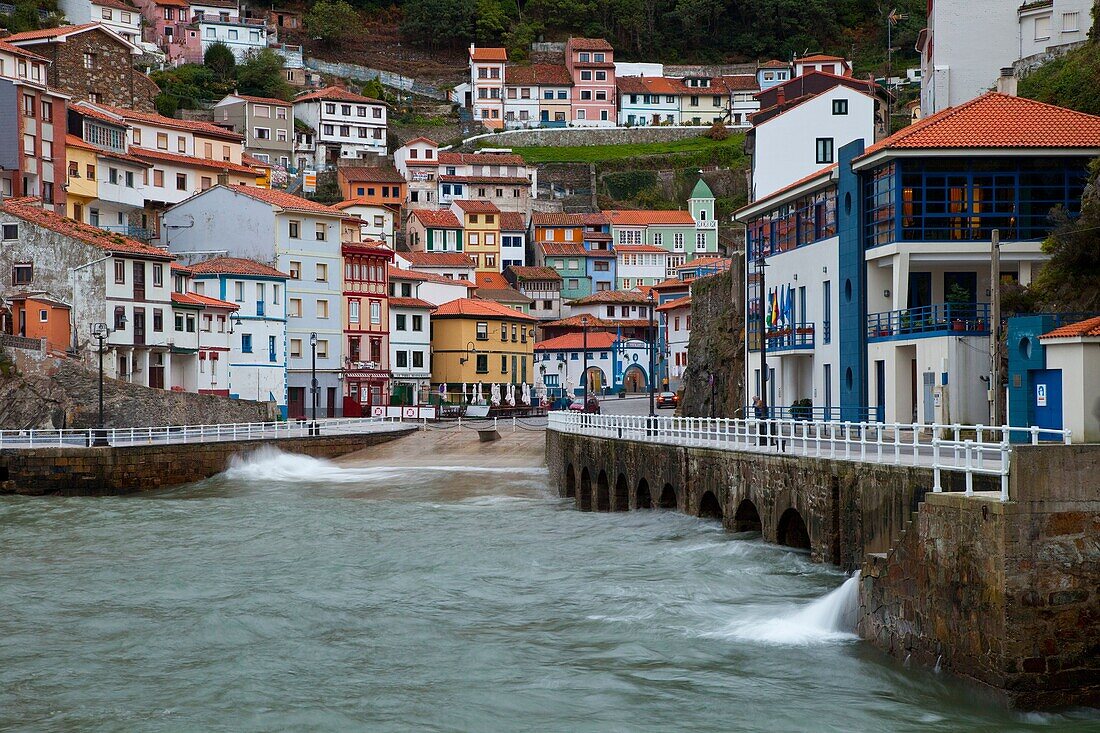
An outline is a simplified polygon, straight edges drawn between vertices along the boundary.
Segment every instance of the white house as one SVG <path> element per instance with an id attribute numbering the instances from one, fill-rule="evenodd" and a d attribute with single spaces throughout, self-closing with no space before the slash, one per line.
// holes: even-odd
<path id="1" fill-rule="evenodd" d="M 170 390 L 194 392 L 228 397 L 230 393 L 229 384 L 230 343 L 233 338 L 233 317 L 239 306 L 235 303 L 193 292 L 188 268 L 174 264 L 172 269 L 173 281 L 170 349 L 167 356 L 170 366 L 170 381 L 166 385 Z"/>
<path id="2" fill-rule="evenodd" d="M 383 242 L 389 248 L 394 249 L 394 235 L 398 213 L 393 206 L 385 204 L 371 203 L 361 199 L 350 199 L 336 204 L 334 208 L 344 211 L 347 215 L 360 219 L 361 223 L 360 227 L 363 239 Z"/>
<path id="3" fill-rule="evenodd" d="M 648 342 L 638 339 L 630 339 L 605 331 L 591 331 L 586 336 L 582 333 L 570 333 L 541 341 L 534 345 L 536 385 L 543 384 L 549 396 L 581 396 L 584 390 L 585 354 L 587 350 L 588 390 L 590 394 L 614 393 L 623 390 L 630 392 L 640 392 L 648 390 L 649 348 Z"/>
<path id="4" fill-rule="evenodd" d="M 753 115 L 752 200 L 760 198 L 803 178 L 816 173 L 836 162 L 836 150 L 854 140 L 863 140 L 868 145 L 875 140 L 875 99 L 870 95 L 841 84 L 789 106 L 781 105 Z"/>
<path id="5" fill-rule="evenodd" d="M 431 388 L 431 333 L 430 314 L 435 305 L 417 296 L 421 281 L 402 280 L 398 284 L 398 292 L 408 285 L 409 296 L 390 296 L 389 301 L 389 334 L 391 380 L 393 399 L 399 399 L 405 404 L 415 405 L 426 402 Z"/>
<path id="6" fill-rule="evenodd" d="M 667 278 L 669 251 L 660 246 L 644 244 L 636 245 L 619 245 L 615 247 L 616 261 L 616 289 L 627 290 L 657 284 Z"/>
<path id="7" fill-rule="evenodd" d="M 227 340 L 228 395 L 236 398 L 275 402 L 285 418 L 287 411 L 287 381 L 286 288 L 288 275 L 257 261 L 242 258 L 216 257 L 189 265 L 192 294 L 216 298 L 233 304 L 236 310 L 230 318 L 230 336 Z"/>
<path id="8" fill-rule="evenodd" d="M 510 266 L 519 267 L 525 266 L 526 260 L 527 225 L 522 213 L 504 211 L 500 215 L 500 223 L 501 241 L 499 263 L 501 271 Z"/>
<path id="9" fill-rule="evenodd" d="M 624 126 L 681 125 L 681 95 L 688 93 L 681 80 L 662 77 L 634 76 L 624 77 L 616 74 L 616 82 L 618 97 L 618 124 Z"/>
<path id="10" fill-rule="evenodd" d="M 333 86 L 299 95 L 294 101 L 294 116 L 314 130 L 314 146 L 313 160 L 306 163 L 320 170 L 335 166 L 337 159 L 359 159 L 387 155 L 387 132 L 388 106 L 384 101 L 367 97 Z"/>
<path id="11" fill-rule="evenodd" d="M 238 62 L 245 60 L 248 54 L 266 48 L 268 32 L 266 26 L 259 22 L 212 20 L 206 19 L 198 23 L 201 41 L 201 47 L 204 54 L 210 46 L 220 42 L 229 48 Z"/>
<path id="12" fill-rule="evenodd" d="M 99 22 L 131 43 L 140 46 L 142 41 L 141 34 L 141 11 L 133 5 L 123 0 L 59 0 L 58 5 L 72 25 L 81 25 L 91 22 Z"/>
<path id="13" fill-rule="evenodd" d="M 395 168 L 407 181 L 407 207 L 411 209 L 434 207 L 437 199 L 437 177 L 439 172 L 438 153 L 439 145 L 434 141 L 425 137 L 418 137 L 409 141 L 394 151 Z"/>
<path id="14" fill-rule="evenodd" d="M 397 267 L 390 267 L 388 273 L 390 297 L 417 297 L 436 306 L 458 299 L 470 297 L 476 286 L 472 281 L 468 280 L 447 278 L 439 274 Z"/>
<path id="15" fill-rule="evenodd" d="M 472 43 L 469 50 L 469 67 L 470 75 L 471 107 L 474 119 L 491 129 L 501 129 L 504 118 L 504 99 L 505 69 L 507 58 L 507 49 L 497 47 L 486 47 L 478 48 Z"/>
<path id="16" fill-rule="evenodd" d="M 677 391 L 681 388 L 683 377 L 688 365 L 688 347 L 691 329 L 691 295 L 669 301 L 656 308 L 662 319 L 663 344 L 667 358 L 667 389 Z"/>
<path id="17" fill-rule="evenodd" d="M 188 252 L 209 252 L 212 246 L 226 250 L 227 256 L 255 260 L 287 274 L 286 293 L 288 390 L 287 401 L 289 417 L 312 415 L 309 393 L 312 363 L 311 334 L 316 334 L 316 358 L 318 415 L 339 416 L 342 410 L 343 323 L 343 262 L 340 241 L 354 242 L 359 235 L 358 220 L 349 220 L 343 211 L 279 191 L 252 187 L 215 186 L 164 212 L 163 223 L 168 232 L 171 251 L 186 257 Z"/>
<path id="18" fill-rule="evenodd" d="M 1100 316 L 1073 324 L 1060 327 L 1041 336 L 1040 343 L 1045 347 L 1046 369 L 1061 372 L 1062 426 L 1070 430 L 1074 442 L 1100 442 Z"/>

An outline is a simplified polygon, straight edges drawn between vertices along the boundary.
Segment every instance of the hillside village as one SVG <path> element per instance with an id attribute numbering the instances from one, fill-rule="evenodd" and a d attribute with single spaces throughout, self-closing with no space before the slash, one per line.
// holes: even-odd
<path id="1" fill-rule="evenodd" d="M 462 143 L 394 132 L 395 90 L 374 96 L 358 81 L 315 72 L 284 36 L 301 28 L 300 13 L 240 5 L 234 0 L 63 0 L 66 24 L 0 37 L 0 103 L 19 130 L 1 139 L 0 329 L 5 347 L 96 367 L 103 352 L 107 378 L 144 387 L 274 403 L 282 416 L 437 415 L 442 408 L 480 403 L 498 410 L 566 405 L 583 396 L 680 391 L 709 355 L 691 352 L 694 287 L 731 270 L 739 280 L 731 294 L 744 321 L 728 325 L 743 346 L 744 367 L 725 391 L 785 419 L 812 410 L 831 419 L 982 424 L 990 419 L 990 336 L 1001 331 L 992 291 L 1031 284 L 1050 257 L 1041 242 L 1057 228 L 1051 209 L 1080 214 L 1091 160 L 1100 155 L 1100 117 L 1018 97 L 1018 83 L 1042 61 L 1085 44 L 1091 27 L 1090 3 L 1059 0 L 1005 9 L 984 39 L 958 35 L 956 1 L 930 2 L 926 27 L 917 39 L 920 65 L 893 78 L 856 74 L 852 59 L 819 53 L 739 64 L 681 65 L 619 60 L 609 40 L 577 36 L 540 45 L 518 62 L 504 46 L 469 45 L 464 79 L 445 99 L 470 133 Z M 566 181 L 522 151 L 539 148 L 638 146 L 654 153 L 687 140 L 720 143 L 733 135 L 747 157 L 745 192 L 732 215 L 720 207 L 731 171 L 719 164 L 680 172 L 687 190 L 667 206 L 601 205 L 593 186 Z M 159 114 L 157 85 L 145 71 L 206 62 L 213 48 L 245 63 L 261 52 L 278 52 L 289 99 L 230 91 L 201 109 Z M 1069 346 L 1052 332 L 1073 320 L 1053 316 L 1007 328 L 1030 334 L 1049 361 L 1006 359 L 1011 424 L 1076 420 L 1090 432 L 1095 418 L 1047 413 L 1027 397 Z M 990 272 L 994 242 L 1001 242 L 998 274 Z"/>

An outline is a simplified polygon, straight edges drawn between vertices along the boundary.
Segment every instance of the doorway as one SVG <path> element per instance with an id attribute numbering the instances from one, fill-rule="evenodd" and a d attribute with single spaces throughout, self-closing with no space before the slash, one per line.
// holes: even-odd
<path id="1" fill-rule="evenodd" d="M 879 422 L 885 422 L 886 388 L 886 375 L 885 360 L 876 360 L 875 363 L 876 414 L 875 419 Z"/>
<path id="2" fill-rule="evenodd" d="M 1062 391 L 1062 372 L 1058 368 L 1032 371 L 1032 385 L 1030 399 L 1034 412 L 1034 423 L 1037 427 L 1055 430 L 1063 430 Z"/>
<path id="3" fill-rule="evenodd" d="M 337 387 L 327 387 L 327 395 L 326 416 L 331 418 L 336 416 Z"/>

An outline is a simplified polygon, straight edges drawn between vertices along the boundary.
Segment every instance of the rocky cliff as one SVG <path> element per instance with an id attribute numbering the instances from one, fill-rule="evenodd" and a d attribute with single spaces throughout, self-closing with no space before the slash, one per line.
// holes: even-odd
<path id="1" fill-rule="evenodd" d="M 98 419 L 98 374 L 69 359 L 47 359 L 35 362 L 19 359 L 19 368 L 0 375 L 0 429 L 46 429 L 95 427 Z M 104 385 L 105 423 L 107 427 L 132 427 L 265 421 L 274 420 L 277 412 L 273 404 L 231 399 L 223 397 L 153 389 L 105 378 Z"/>
<path id="2" fill-rule="evenodd" d="M 744 313 L 740 285 L 742 281 L 738 262 L 735 257 L 734 270 L 700 279 L 692 285 L 692 328 L 688 347 L 689 365 L 683 378 L 684 390 L 681 413 L 688 416 L 740 417 L 737 411 L 744 403 L 742 388 L 744 368 L 743 334 L 744 330 Z"/>

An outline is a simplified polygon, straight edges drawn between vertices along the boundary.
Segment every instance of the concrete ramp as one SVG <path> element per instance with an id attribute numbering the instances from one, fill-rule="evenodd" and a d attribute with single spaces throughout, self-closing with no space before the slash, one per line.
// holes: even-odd
<path id="1" fill-rule="evenodd" d="M 545 466 L 545 429 L 518 424 L 514 429 L 510 422 L 500 421 L 499 426 L 500 441 L 482 442 L 476 429 L 466 423 L 459 427 L 454 423 L 439 427 L 433 425 L 385 445 L 376 445 L 341 457 L 335 461 L 342 466 L 431 466 L 435 467 L 458 466 L 472 466 L 503 468 L 512 467 L 523 468 Z"/>

